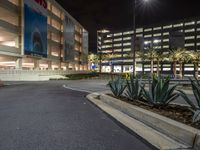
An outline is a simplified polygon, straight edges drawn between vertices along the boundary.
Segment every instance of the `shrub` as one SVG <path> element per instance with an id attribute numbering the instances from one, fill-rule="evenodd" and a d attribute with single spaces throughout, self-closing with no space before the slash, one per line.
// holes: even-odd
<path id="1" fill-rule="evenodd" d="M 144 98 L 152 105 L 161 107 L 166 106 L 171 102 L 175 100 L 175 99 L 179 97 L 179 94 L 174 92 L 177 86 L 177 84 L 175 85 L 169 86 L 170 82 L 170 78 L 169 77 L 165 78 L 158 76 L 160 77 L 153 76 L 152 81 L 152 83 L 150 79 L 149 82 L 149 91 L 145 90 L 145 88 L 144 87 L 140 87 L 142 88 Z"/>
<path id="2" fill-rule="evenodd" d="M 112 92 L 116 97 L 120 97 L 123 93 L 126 87 L 125 81 L 122 77 L 118 77 L 116 78 L 111 81 L 109 81 L 108 85 L 110 88 Z"/>
<path id="3" fill-rule="evenodd" d="M 190 81 L 192 86 L 192 90 L 195 97 L 195 99 L 197 103 L 197 105 L 194 104 L 187 95 L 186 93 L 180 90 L 177 90 L 180 92 L 180 96 L 191 106 L 190 110 L 194 112 L 193 121 L 193 122 L 197 122 L 200 121 L 200 82 L 196 79 L 194 82 L 193 80 L 189 78 Z"/>
<path id="4" fill-rule="evenodd" d="M 131 100 L 138 100 L 142 99 L 142 90 L 141 86 L 144 88 L 144 85 L 141 85 L 141 81 L 140 79 L 139 81 L 138 77 L 131 76 L 130 79 L 131 80 L 126 80 L 127 84 L 127 89 L 125 94 L 127 98 L 129 98 Z"/>

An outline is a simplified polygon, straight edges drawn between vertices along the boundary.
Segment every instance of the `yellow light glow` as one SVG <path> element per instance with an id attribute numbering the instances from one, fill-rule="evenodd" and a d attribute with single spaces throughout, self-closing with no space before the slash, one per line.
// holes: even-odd
<path id="1" fill-rule="evenodd" d="M 15 47 L 16 45 L 15 41 L 4 41 L 6 42 L 1 42 L 1 45 L 12 47 Z"/>
<path id="2" fill-rule="evenodd" d="M 16 66 L 16 62 L 14 61 L 9 61 L 5 62 L 0 62 L 0 66 Z"/>

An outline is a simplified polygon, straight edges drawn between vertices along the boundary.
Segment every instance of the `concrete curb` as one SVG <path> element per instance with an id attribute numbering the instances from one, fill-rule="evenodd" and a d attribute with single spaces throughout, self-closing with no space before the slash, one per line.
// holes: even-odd
<path id="1" fill-rule="evenodd" d="M 101 108 L 103 106 L 99 106 L 101 102 L 110 107 L 110 109 L 114 109 L 117 110 L 126 115 L 127 118 L 130 117 L 144 124 L 144 129 L 147 129 L 148 127 L 152 128 L 152 132 L 155 132 L 155 133 L 151 133 L 157 136 L 154 137 L 156 140 L 156 137 L 163 138 L 167 138 L 161 142 L 157 143 L 155 139 L 153 142 L 150 136 L 149 138 L 148 135 L 143 135 L 146 137 L 142 137 L 145 139 L 158 148 L 161 149 L 189 149 L 193 148 L 195 150 L 200 150 L 200 130 L 196 129 L 175 121 L 168 118 L 140 108 L 114 98 L 107 95 L 106 96 L 105 92 L 102 93 L 94 93 L 87 96 L 87 98 L 91 101 L 96 105 Z M 166 141 L 170 139 L 172 141 L 176 141 L 172 143 L 170 147 L 170 142 Z M 177 142 L 178 147 L 174 147 L 175 142 Z M 121 122 L 123 124 L 129 128 L 126 123 Z M 138 130 L 133 129 L 133 131 L 137 133 Z M 105 112 L 109 114 L 109 110 Z M 140 132 L 139 135 L 143 134 L 144 133 Z M 156 134 L 156 132 L 157 132 L 161 133 L 160 134 Z M 119 116 L 115 116 L 117 120 L 117 118 Z M 169 146 L 165 146 L 167 145 L 168 142 Z M 158 136 L 163 135 L 160 137 Z M 166 137 L 162 136 L 165 135 Z M 162 145 L 163 142 L 163 146 Z"/>

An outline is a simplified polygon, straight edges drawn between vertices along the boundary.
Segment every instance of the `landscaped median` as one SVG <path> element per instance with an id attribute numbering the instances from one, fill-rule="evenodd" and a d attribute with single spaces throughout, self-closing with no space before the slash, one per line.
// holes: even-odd
<path id="1" fill-rule="evenodd" d="M 173 120 L 150 111 L 144 109 L 139 107 L 120 100 L 108 95 L 109 93 L 94 93 L 87 96 L 88 99 L 97 106 L 116 120 L 137 134 L 159 149 L 164 150 L 178 150 L 182 149 L 195 150 L 200 150 L 200 130 L 194 128 Z"/>

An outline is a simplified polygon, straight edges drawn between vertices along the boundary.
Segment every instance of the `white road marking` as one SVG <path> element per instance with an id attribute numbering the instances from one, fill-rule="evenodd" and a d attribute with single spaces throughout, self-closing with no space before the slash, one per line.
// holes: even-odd
<path id="1" fill-rule="evenodd" d="M 65 85 L 63 85 L 63 88 L 69 89 L 75 91 L 84 92 L 88 93 L 92 93 L 92 91 L 83 90 L 83 89 L 72 88 Z"/>

